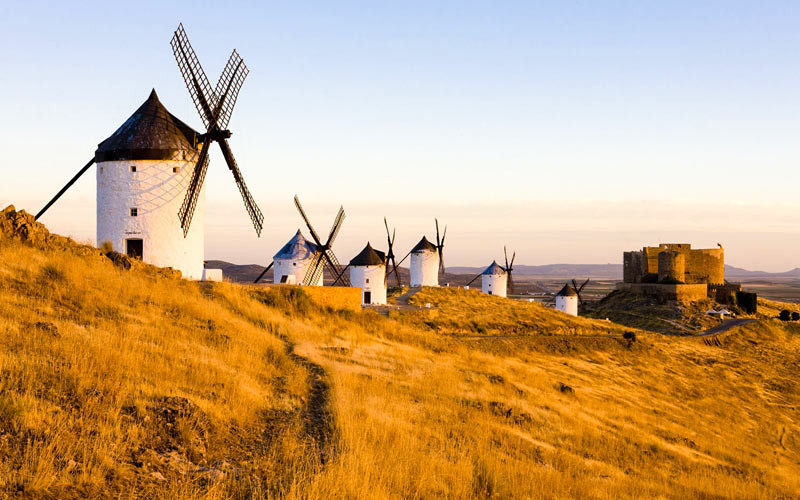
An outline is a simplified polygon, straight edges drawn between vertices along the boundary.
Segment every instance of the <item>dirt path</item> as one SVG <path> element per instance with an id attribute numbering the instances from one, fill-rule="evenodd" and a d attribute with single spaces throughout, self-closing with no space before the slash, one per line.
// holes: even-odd
<path id="1" fill-rule="evenodd" d="M 324 465 L 334 456 L 333 441 L 334 421 L 330 406 L 330 390 L 325 371 L 321 366 L 298 354 L 294 350 L 294 345 L 289 339 L 282 335 L 278 335 L 285 344 L 287 353 L 293 361 L 305 368 L 308 374 L 309 394 L 301 413 L 305 435 L 313 440 L 320 463 Z"/>
<path id="2" fill-rule="evenodd" d="M 408 306 L 410 297 L 421 291 L 421 287 L 412 287 L 405 293 L 395 297 L 394 296 L 395 304 Z"/>

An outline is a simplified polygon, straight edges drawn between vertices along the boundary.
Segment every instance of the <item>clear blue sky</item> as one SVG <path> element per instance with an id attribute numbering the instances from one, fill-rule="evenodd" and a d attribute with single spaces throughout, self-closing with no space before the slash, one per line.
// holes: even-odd
<path id="1" fill-rule="evenodd" d="M 335 250 L 346 261 L 368 240 L 383 243 L 382 215 L 398 226 L 398 245 L 407 251 L 425 231 L 431 236 L 434 214 L 449 223 L 448 263 L 485 265 L 501 255 L 504 242 L 518 250 L 521 264 L 621 262 L 621 251 L 669 240 L 708 246 L 724 243 L 729 264 L 775 271 L 800 266 L 799 186 L 800 130 L 800 4 L 796 2 L 424 2 L 234 3 L 227 5 L 199 2 L 45 4 L 4 0 L 0 5 L 0 90 L 4 100 L 0 133 L 0 200 L 35 211 L 93 154 L 94 148 L 134 111 L 154 86 L 168 109 L 199 129 L 200 123 L 173 60 L 168 40 L 181 21 L 213 83 L 232 49 L 237 47 L 251 70 L 231 120 L 232 146 L 249 186 L 267 216 L 265 235 L 256 239 L 221 155 L 214 154 L 208 181 L 207 257 L 244 262 L 266 261 L 300 224 L 290 200 L 298 192 L 320 231 L 325 233 L 339 203 L 344 203 L 349 215 Z M 94 177 L 89 173 L 44 219 L 51 229 L 85 239 L 94 238 Z"/>

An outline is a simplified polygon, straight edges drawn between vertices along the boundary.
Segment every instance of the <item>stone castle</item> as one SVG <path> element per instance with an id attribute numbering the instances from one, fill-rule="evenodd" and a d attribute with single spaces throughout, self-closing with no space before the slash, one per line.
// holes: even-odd
<path id="1" fill-rule="evenodd" d="M 625 252 L 623 258 L 623 283 L 617 284 L 617 289 L 634 292 L 667 300 L 692 301 L 715 296 L 719 293 L 730 293 L 734 289 L 728 290 L 731 286 L 725 284 L 724 273 L 724 251 L 722 247 L 711 249 L 692 249 L 690 244 L 661 244 L 656 247 L 645 247 L 640 251 Z"/>
<path id="2" fill-rule="evenodd" d="M 640 251 L 625 252 L 623 260 L 623 282 L 628 283 L 704 284 L 724 284 L 724 251 L 722 247 L 711 249 L 692 249 L 690 244 L 680 244 L 661 244 L 656 247 L 645 247 Z"/>

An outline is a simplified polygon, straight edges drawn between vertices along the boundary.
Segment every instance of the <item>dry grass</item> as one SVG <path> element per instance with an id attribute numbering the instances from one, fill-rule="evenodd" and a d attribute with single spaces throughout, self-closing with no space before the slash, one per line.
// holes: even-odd
<path id="1" fill-rule="evenodd" d="M 0 253 L 0 496 L 20 490 L 28 497 L 203 498 L 714 498 L 795 498 L 800 488 L 800 427 L 796 418 L 800 395 L 797 373 L 800 337 L 794 327 L 770 319 L 725 334 L 721 347 L 710 347 L 696 339 L 666 337 L 637 330 L 634 343 L 621 339 L 631 329 L 603 321 L 570 318 L 535 304 L 519 303 L 460 290 L 423 290 L 411 302 L 435 304 L 436 312 L 378 314 L 335 310 L 317 305 L 301 292 L 222 284 L 212 286 L 118 270 L 105 260 L 37 250 L 5 242 Z M 322 424 L 305 410 L 310 400 L 309 367 L 285 351 L 288 342 L 298 354 L 325 368 L 335 431 L 322 464 L 308 428 Z M 206 471 L 186 472 L 187 462 L 221 470 L 226 476 L 216 480 Z M 183 410 L 163 412 L 170 404 Z"/>

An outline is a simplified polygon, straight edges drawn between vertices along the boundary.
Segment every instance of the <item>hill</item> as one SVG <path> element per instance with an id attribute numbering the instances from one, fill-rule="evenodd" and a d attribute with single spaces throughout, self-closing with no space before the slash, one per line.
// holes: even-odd
<path id="1" fill-rule="evenodd" d="M 795 416 L 800 399 L 796 362 L 800 354 L 800 328 L 767 319 L 721 336 L 719 346 L 710 346 L 697 339 L 661 335 L 600 320 L 568 317 L 535 303 L 516 302 L 461 289 L 427 289 L 405 296 L 410 306 L 401 310 L 341 310 L 317 303 L 300 288 L 188 282 L 150 266 L 125 260 L 44 232 L 24 214 L 20 216 L 39 238 L 26 238 L 15 224 L 0 237 L 0 497 L 213 499 L 230 498 L 673 498 L 756 499 L 793 498 L 800 489 L 800 426 Z"/>

